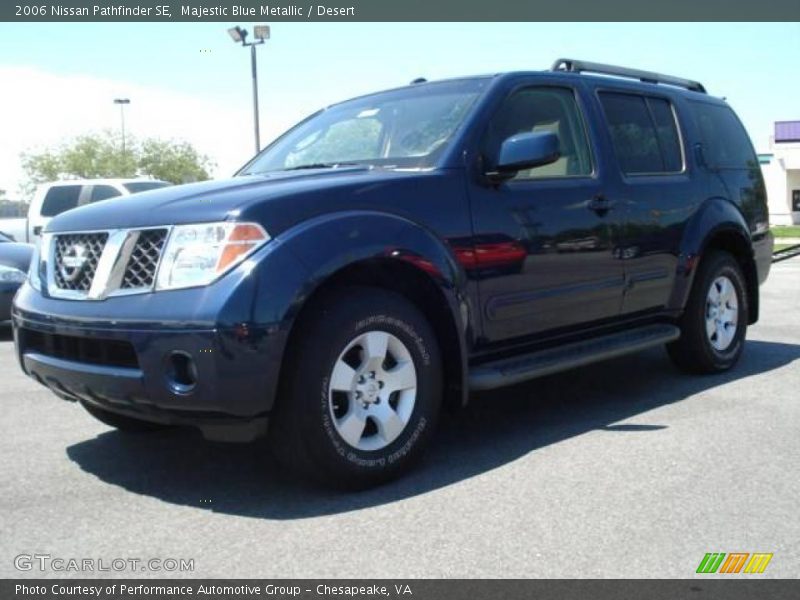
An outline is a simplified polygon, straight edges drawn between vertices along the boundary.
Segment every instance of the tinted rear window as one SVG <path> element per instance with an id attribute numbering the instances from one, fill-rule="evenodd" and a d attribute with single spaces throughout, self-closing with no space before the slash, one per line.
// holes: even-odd
<path id="1" fill-rule="evenodd" d="M 49 189 L 44 199 L 41 212 L 41 216 L 52 217 L 71 209 L 77 206 L 82 186 L 78 185 L 66 185 L 64 186 L 54 186 Z"/>
<path id="2" fill-rule="evenodd" d="M 729 168 L 744 169 L 758 162 L 746 131 L 731 108 L 726 106 L 697 102 L 692 102 L 692 110 L 703 146 L 703 156 L 708 166 L 715 168 Z"/>
<path id="3" fill-rule="evenodd" d="M 122 184 L 131 194 L 150 190 L 169 186 L 171 184 L 163 182 L 137 182 Z"/>
<path id="4" fill-rule="evenodd" d="M 675 120 L 670 103 L 664 99 L 652 98 L 631 94 L 602 92 L 600 96 L 615 151 L 621 170 L 626 174 L 646 174 L 673 173 L 681 171 L 683 163 L 679 137 Z"/>

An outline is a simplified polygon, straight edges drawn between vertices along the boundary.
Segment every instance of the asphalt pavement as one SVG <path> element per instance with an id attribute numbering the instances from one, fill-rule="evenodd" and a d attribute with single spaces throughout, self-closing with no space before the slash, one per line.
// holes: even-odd
<path id="1" fill-rule="evenodd" d="M 747 347 L 739 365 L 726 375 L 690 377 L 675 370 L 660 348 L 475 397 L 467 410 L 445 418 L 426 461 L 402 480 L 372 491 L 355 494 L 332 493 L 302 486 L 283 476 L 268 458 L 263 444 L 239 446 L 205 442 L 194 432 L 173 431 L 141 436 L 122 435 L 97 422 L 76 405 L 61 400 L 20 373 L 8 332 L 0 332 L 0 577 L 122 576 L 271 577 L 522 577 L 691 577 L 707 552 L 766 552 L 774 555 L 762 577 L 799 577 L 800 567 L 800 257 L 777 263 L 762 291 L 762 320 L 749 330 Z M 115 559 L 193 559 L 193 572 L 133 571 L 76 572 L 16 570 L 15 557 L 37 554 L 56 559 L 89 559 L 108 568 Z"/>

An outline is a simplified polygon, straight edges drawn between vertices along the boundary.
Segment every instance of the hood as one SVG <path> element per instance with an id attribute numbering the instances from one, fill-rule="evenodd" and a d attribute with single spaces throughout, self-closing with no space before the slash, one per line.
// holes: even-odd
<path id="1" fill-rule="evenodd" d="M 295 198 L 307 199 L 312 196 L 319 208 L 314 212 L 324 212 L 332 209 L 320 195 L 335 195 L 344 191 L 356 199 L 360 191 L 382 186 L 394 180 L 418 176 L 418 172 L 401 172 L 371 168 L 366 165 L 341 168 L 275 172 L 263 175 L 251 175 L 164 188 L 111 199 L 76 208 L 55 217 L 46 227 L 46 232 L 59 232 L 141 227 L 232 220 L 258 220 L 274 236 L 276 232 L 275 222 L 283 223 L 277 227 L 282 230 L 289 213 L 295 214 L 295 219 L 306 218 L 312 215 L 296 215 L 296 207 L 290 207 Z M 268 217 L 274 213 L 274 220 Z"/>

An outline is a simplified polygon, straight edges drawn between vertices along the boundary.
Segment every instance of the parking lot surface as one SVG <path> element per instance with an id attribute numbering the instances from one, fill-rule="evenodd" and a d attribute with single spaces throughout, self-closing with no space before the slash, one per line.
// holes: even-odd
<path id="1" fill-rule="evenodd" d="M 400 481 L 362 494 L 340 494 L 301 486 L 282 475 L 266 456 L 264 444 L 240 446 L 208 443 L 192 432 L 175 431 L 139 436 L 123 435 L 96 422 L 78 406 L 58 399 L 19 371 L 8 330 L 0 334 L 0 462 L 0 577 L 52 576 L 343 577 L 691 577 L 706 552 L 769 552 L 775 555 L 762 577 L 798 577 L 800 567 L 800 257 L 775 264 L 762 293 L 761 321 L 749 330 L 747 347 L 739 365 L 729 373 L 704 378 L 676 372 L 660 348 L 475 397 L 468 409 L 445 418 L 426 461 Z M 66 559 L 194 559 L 193 573 L 139 572 L 69 573 L 16 570 L 13 558 L 21 554 L 45 554 Z"/>

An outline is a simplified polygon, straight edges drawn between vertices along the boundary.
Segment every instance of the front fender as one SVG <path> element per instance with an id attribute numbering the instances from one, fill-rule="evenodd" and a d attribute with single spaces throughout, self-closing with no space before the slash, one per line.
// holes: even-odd
<path id="1" fill-rule="evenodd" d="M 465 272 L 445 243 L 428 229 L 400 216 L 372 211 L 347 211 L 326 214 L 306 221 L 282 233 L 268 244 L 269 250 L 263 257 L 258 257 L 254 281 L 263 283 L 255 284 L 253 303 L 264 319 L 281 332 L 281 357 L 285 352 L 285 344 L 298 315 L 306 302 L 323 283 L 340 270 L 364 261 L 377 259 L 402 261 L 416 268 L 433 282 L 446 300 L 447 312 L 452 318 L 457 334 L 462 372 L 466 377 L 467 332 L 472 330 L 466 285 L 467 281 Z M 466 391 L 466 385 L 456 385 Z"/>
<path id="2" fill-rule="evenodd" d="M 363 260 L 374 258 L 399 258 L 415 264 L 437 280 L 443 286 L 456 290 L 464 285 L 466 279 L 463 270 L 445 244 L 432 232 L 420 225 L 400 216 L 372 211 L 346 211 L 321 216 L 307 221 L 283 234 L 279 238 L 317 277 L 324 278 L 345 266 Z M 409 257 L 419 257 L 419 262 Z"/>

